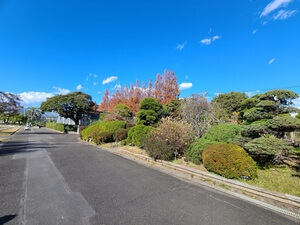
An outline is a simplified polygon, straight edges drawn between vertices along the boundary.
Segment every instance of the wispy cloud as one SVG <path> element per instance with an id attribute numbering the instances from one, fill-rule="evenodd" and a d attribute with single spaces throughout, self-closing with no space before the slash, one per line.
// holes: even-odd
<path id="1" fill-rule="evenodd" d="M 78 86 L 77 84 L 76 90 L 79 91 L 84 87 L 80 84 Z"/>
<path id="2" fill-rule="evenodd" d="M 176 47 L 177 50 L 182 51 L 185 47 L 187 43 L 188 42 L 183 42 L 185 43 L 178 44 Z"/>
<path id="3" fill-rule="evenodd" d="M 116 76 L 111 76 L 102 81 L 103 86 L 104 85 L 115 81 L 119 78 Z"/>
<path id="4" fill-rule="evenodd" d="M 97 74 L 89 73 L 86 78 L 86 81 L 89 81 L 90 79 L 91 78 L 95 78 L 93 79 L 97 78 L 98 75 Z"/>
<path id="5" fill-rule="evenodd" d="M 277 59 L 273 58 L 269 61 L 268 65 L 269 64 L 270 66 L 273 62 L 274 64 L 274 61 Z"/>
<path id="6" fill-rule="evenodd" d="M 69 89 L 65 89 L 58 87 L 52 87 L 57 90 L 55 93 L 56 94 L 65 95 L 70 93 L 70 90 Z"/>
<path id="7" fill-rule="evenodd" d="M 112 90 L 116 90 L 121 88 L 122 86 L 120 84 L 116 84 L 112 89 Z"/>
<path id="8" fill-rule="evenodd" d="M 289 3 L 293 1 L 294 0 L 274 0 L 271 2 L 265 7 L 260 16 L 262 17 L 265 16 L 269 15 L 270 13 L 277 9 L 282 7 L 286 7 Z"/>
<path id="9" fill-rule="evenodd" d="M 179 85 L 179 90 L 184 90 L 192 88 L 193 84 L 192 86 L 192 83 L 188 82 L 184 82 L 180 84 Z"/>
<path id="10" fill-rule="evenodd" d="M 215 35 L 217 36 L 214 36 L 210 38 L 206 38 L 201 40 L 200 43 L 206 45 L 210 45 L 212 42 L 217 40 L 221 38 L 221 36 L 219 35 Z"/>
<path id="11" fill-rule="evenodd" d="M 254 29 L 252 32 L 252 34 L 256 34 L 258 30 L 259 29 Z"/>
<path id="12" fill-rule="evenodd" d="M 93 82 L 93 86 L 97 86 L 98 84 L 98 82 Z"/>
<path id="13" fill-rule="evenodd" d="M 280 10 L 277 14 L 273 16 L 273 19 L 276 20 L 283 20 L 287 19 L 292 16 L 296 14 L 299 11 L 297 10 Z"/>

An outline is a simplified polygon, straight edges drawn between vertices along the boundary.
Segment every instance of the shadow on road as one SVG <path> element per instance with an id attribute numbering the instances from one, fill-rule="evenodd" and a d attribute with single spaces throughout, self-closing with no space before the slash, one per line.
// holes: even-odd
<path id="1" fill-rule="evenodd" d="M 28 153 L 37 151 L 40 149 L 50 148 L 54 146 L 49 146 L 48 144 L 29 142 L 31 143 L 19 141 L 11 141 L 13 142 L 9 142 L 3 145 L 0 150 L 0 157 L 3 156 L 11 155 L 21 153 Z"/>
<path id="2" fill-rule="evenodd" d="M 16 217 L 18 216 L 15 214 L 11 214 L 13 215 L 8 215 L 1 217 L 0 218 L 0 225 L 3 225 L 8 222 L 12 220 Z"/>

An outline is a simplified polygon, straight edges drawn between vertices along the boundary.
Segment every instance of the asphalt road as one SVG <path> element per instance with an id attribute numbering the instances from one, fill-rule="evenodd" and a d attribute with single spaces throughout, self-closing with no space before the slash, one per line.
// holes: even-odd
<path id="1" fill-rule="evenodd" d="M 30 131 L 20 131 L 7 143 L 0 147 L 0 224 L 20 224 L 33 225 L 68 224 L 72 225 L 83 224 L 135 224 L 139 225 L 146 224 L 185 224 L 234 225 L 249 224 L 253 225 L 276 224 L 280 225 L 299 224 L 295 221 L 273 212 L 231 196 L 208 188 L 186 182 L 116 155 L 78 141 L 76 135 L 61 134 L 44 129 L 34 129 Z"/>

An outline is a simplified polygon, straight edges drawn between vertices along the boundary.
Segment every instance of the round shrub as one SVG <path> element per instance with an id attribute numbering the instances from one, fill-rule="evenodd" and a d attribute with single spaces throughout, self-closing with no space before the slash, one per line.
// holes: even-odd
<path id="1" fill-rule="evenodd" d="M 235 178 L 239 178 L 242 176 L 246 176 L 250 178 L 255 178 L 257 175 L 257 167 L 254 161 L 247 153 L 244 149 L 238 146 L 233 144 L 220 143 L 211 145 L 204 149 L 203 154 L 203 163 L 206 169 L 222 176 L 230 179 Z"/>
<path id="2" fill-rule="evenodd" d="M 126 139 L 128 135 L 128 130 L 130 129 L 119 128 L 121 129 L 119 129 L 115 132 L 114 137 L 115 141 L 116 141 L 118 142 Z"/>
<path id="3" fill-rule="evenodd" d="M 254 139 L 246 144 L 245 148 L 260 166 L 265 166 L 266 164 L 273 163 L 281 163 L 281 161 L 282 157 L 288 155 L 292 150 L 293 152 L 293 148 L 286 143 L 286 142 L 281 139 L 280 139 L 273 137 L 259 137 L 261 138 Z"/>
<path id="4" fill-rule="evenodd" d="M 187 159 L 195 164 L 199 165 L 202 161 L 202 153 L 205 148 L 210 145 L 213 144 L 217 143 L 218 142 L 207 140 L 208 139 L 198 138 L 194 143 L 189 146 L 184 155 L 186 158 Z"/>
<path id="5" fill-rule="evenodd" d="M 153 127 L 142 125 L 137 125 L 129 129 L 127 140 L 126 138 L 126 143 L 129 144 L 134 145 L 140 147 L 142 147 L 145 140 L 148 134 L 153 128 Z"/>
<path id="6" fill-rule="evenodd" d="M 93 139 L 97 133 L 105 132 L 109 132 L 113 134 L 113 136 L 116 131 L 117 130 L 121 128 L 125 128 L 126 123 L 125 121 L 121 121 L 117 120 L 115 121 L 105 121 L 93 124 L 84 129 L 81 134 L 81 138 L 86 141 L 87 141 L 90 139 L 94 140 Z"/>
<path id="7" fill-rule="evenodd" d="M 201 137 L 204 139 L 206 139 L 211 141 L 220 142 L 227 142 L 233 139 L 234 137 L 239 135 L 240 137 L 242 128 L 240 125 L 232 124 L 220 124 L 212 127 Z"/>
<path id="8" fill-rule="evenodd" d="M 178 154 L 183 154 L 187 147 L 194 138 L 194 134 L 192 128 L 188 124 L 178 121 L 172 121 L 166 118 L 159 127 L 155 129 L 150 132 L 144 145 L 145 149 L 152 158 L 156 159 L 160 159 L 169 160 L 172 156 L 174 151 L 180 153 Z"/>
<path id="9" fill-rule="evenodd" d="M 202 151 L 208 146 L 215 143 L 222 142 L 232 142 L 235 138 L 236 137 L 241 135 L 241 129 L 242 129 L 240 125 L 232 124 L 220 124 L 212 127 L 200 138 L 198 139 L 191 145 L 189 147 L 185 153 L 185 157 L 190 161 L 196 164 L 200 164 L 202 160 L 201 155 L 202 155 Z"/>
<path id="10" fill-rule="evenodd" d="M 99 133 L 95 133 L 93 137 L 92 137 L 94 142 L 98 145 L 101 144 L 106 143 L 113 142 L 113 133 L 111 132 L 101 132 Z"/>

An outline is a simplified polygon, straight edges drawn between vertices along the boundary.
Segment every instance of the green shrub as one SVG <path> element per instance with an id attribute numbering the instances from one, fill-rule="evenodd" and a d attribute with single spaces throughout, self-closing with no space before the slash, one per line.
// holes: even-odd
<path id="1" fill-rule="evenodd" d="M 139 125 L 143 125 L 148 126 L 156 124 L 159 120 L 158 114 L 153 110 L 139 110 L 137 114 L 137 124 Z"/>
<path id="2" fill-rule="evenodd" d="M 123 104 L 117 104 L 119 105 L 115 106 L 114 110 L 122 117 L 130 117 L 132 116 L 132 112 L 131 112 L 129 107 L 127 105 Z"/>
<path id="3" fill-rule="evenodd" d="M 64 124 L 62 124 L 51 122 L 46 122 L 46 126 L 47 128 L 57 130 L 63 132 L 65 131 L 64 126 Z"/>
<path id="4" fill-rule="evenodd" d="M 85 129 L 83 130 L 81 134 L 81 138 L 86 141 L 87 141 L 90 139 L 94 140 L 93 139 L 93 135 L 94 137 L 97 133 L 104 132 L 109 132 L 113 134 L 114 135 L 116 131 L 117 130 L 121 128 L 125 128 L 126 121 L 121 121 L 115 120 L 117 121 L 107 121 L 99 122 L 89 126 Z"/>
<path id="5" fill-rule="evenodd" d="M 205 148 L 210 145 L 213 144 L 217 143 L 218 142 L 207 140 L 208 139 L 198 138 L 194 143 L 189 146 L 184 155 L 187 159 L 195 164 L 199 165 L 202 161 L 202 153 Z"/>
<path id="6" fill-rule="evenodd" d="M 94 133 L 92 137 L 93 140 L 97 145 L 105 143 L 113 142 L 114 138 L 113 137 L 113 133 L 111 132 L 100 132 L 98 133 Z"/>
<path id="7" fill-rule="evenodd" d="M 241 135 L 241 126 L 234 124 L 221 124 L 214 126 L 204 134 L 201 138 L 197 140 L 191 145 L 189 147 L 185 153 L 185 157 L 190 161 L 196 164 L 200 164 L 201 162 L 201 158 L 202 152 L 207 146 L 220 142 L 232 142 L 235 137 Z"/>
<path id="8" fill-rule="evenodd" d="M 296 116 L 296 118 L 300 119 L 300 114 L 299 112 Z"/>
<path id="9" fill-rule="evenodd" d="M 169 160 L 172 156 L 174 151 L 180 153 L 178 154 L 183 154 L 187 147 L 191 142 L 194 138 L 194 134 L 192 128 L 188 124 L 178 121 L 173 121 L 165 119 L 160 126 L 150 132 L 148 136 L 144 145 L 145 150 L 147 151 L 149 155 L 155 159 L 160 159 Z"/>
<path id="10" fill-rule="evenodd" d="M 241 133 L 243 137 L 256 138 L 257 138 L 263 135 L 263 134 L 267 134 L 271 132 L 267 126 L 265 125 L 267 124 L 250 124 L 252 125 L 247 125 L 243 126 L 242 131 Z"/>
<path id="11" fill-rule="evenodd" d="M 148 97 L 150 98 L 146 98 L 141 101 L 139 106 L 139 110 L 136 116 L 137 116 L 137 124 L 141 125 L 145 125 L 147 126 L 151 125 L 155 125 L 163 115 L 164 114 L 166 113 L 161 103 L 159 103 L 156 99 L 152 98 Z"/>
<path id="12" fill-rule="evenodd" d="M 114 137 L 115 141 L 119 142 L 120 141 L 125 140 L 127 138 L 129 129 L 119 128 L 121 129 L 119 129 L 115 132 Z"/>
<path id="13" fill-rule="evenodd" d="M 236 136 L 240 136 L 241 134 L 242 127 L 240 125 L 232 124 L 220 124 L 212 127 L 201 137 L 204 139 L 206 139 L 211 141 L 220 142 L 228 142 Z"/>
<path id="14" fill-rule="evenodd" d="M 245 148 L 260 166 L 264 166 L 270 163 L 281 163 L 282 157 L 293 151 L 293 150 L 294 149 L 281 139 L 280 139 L 273 137 L 259 137 L 261 138 L 254 139 L 246 144 Z"/>
<path id="15" fill-rule="evenodd" d="M 142 125 L 137 125 L 129 129 L 127 140 L 126 138 L 126 143 L 129 144 L 134 145 L 140 147 L 142 147 L 145 140 L 148 134 L 153 128 L 148 126 Z"/>
<path id="16" fill-rule="evenodd" d="M 211 145 L 204 149 L 203 154 L 203 163 L 206 169 L 210 171 L 230 179 L 235 178 L 239 178 L 242 176 L 246 176 L 250 178 L 255 178 L 257 175 L 257 168 L 256 164 L 243 148 L 233 144 L 220 143 Z"/>

